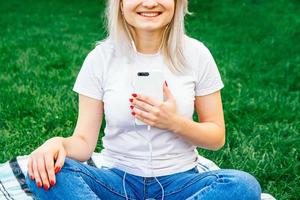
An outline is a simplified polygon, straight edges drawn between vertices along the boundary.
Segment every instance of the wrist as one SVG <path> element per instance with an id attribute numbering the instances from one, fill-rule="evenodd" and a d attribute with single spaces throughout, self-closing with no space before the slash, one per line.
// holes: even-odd
<path id="1" fill-rule="evenodd" d="M 170 130 L 175 133 L 176 133 L 176 134 L 180 132 L 181 128 L 182 121 L 182 117 L 178 115 L 174 115 L 174 116 L 171 121 L 173 122 L 171 122 L 171 126 Z"/>
<path id="2" fill-rule="evenodd" d="M 67 144 L 69 139 L 67 139 L 71 137 L 70 136 L 66 138 L 64 137 L 60 137 L 58 138 L 60 141 L 62 145 L 65 150 L 67 149 Z"/>
<path id="3" fill-rule="evenodd" d="M 50 141 L 54 143 L 59 144 L 63 146 L 64 149 L 65 147 L 65 143 L 64 143 L 66 138 L 58 136 L 56 136 L 52 138 L 48 141 Z"/>

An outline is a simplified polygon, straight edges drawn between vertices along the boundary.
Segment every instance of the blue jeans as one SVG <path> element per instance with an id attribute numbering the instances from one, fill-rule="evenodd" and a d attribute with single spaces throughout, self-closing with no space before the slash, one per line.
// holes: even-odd
<path id="1" fill-rule="evenodd" d="M 160 176 L 156 179 L 152 177 L 142 177 L 133 175 L 127 173 L 125 177 L 125 191 L 123 185 L 124 171 L 114 168 L 103 167 L 99 169 L 82 163 L 66 157 L 64 165 L 58 174 L 56 174 L 56 184 L 47 191 L 45 189 L 37 187 L 36 182 L 31 180 L 27 173 L 26 181 L 31 191 L 37 199 L 44 199 L 48 200 L 55 199 L 78 200 L 76 199 L 100 200 L 125 200 L 126 196 L 131 200 L 149 199 L 158 200 L 162 199 L 167 200 L 249 200 L 260 200 L 261 190 L 259 183 L 253 176 L 245 172 L 236 170 L 225 169 L 206 172 L 199 172 L 196 167 L 187 171 L 165 176 Z"/>

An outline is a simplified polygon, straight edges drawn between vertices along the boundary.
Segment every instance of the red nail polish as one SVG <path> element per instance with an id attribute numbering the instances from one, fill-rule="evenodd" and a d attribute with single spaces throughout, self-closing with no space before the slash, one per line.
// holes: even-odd
<path id="1" fill-rule="evenodd" d="M 131 105 L 130 108 L 133 109 L 135 107 Z"/>
<path id="2" fill-rule="evenodd" d="M 165 83 L 168 88 L 168 85 L 166 81 L 165 82 Z"/>
<path id="3" fill-rule="evenodd" d="M 133 99 L 131 98 L 128 100 L 131 102 L 133 102 Z"/>
<path id="4" fill-rule="evenodd" d="M 133 112 L 130 114 L 134 115 L 137 113 Z"/>
<path id="5" fill-rule="evenodd" d="M 137 97 L 137 94 L 133 93 L 132 95 L 133 97 Z"/>
<path id="6" fill-rule="evenodd" d="M 59 172 L 60 168 L 61 167 L 56 167 L 55 170 L 55 174 Z"/>
<path id="7" fill-rule="evenodd" d="M 55 183 L 54 180 L 51 180 L 50 183 L 51 186 L 54 186 Z"/>
<path id="8" fill-rule="evenodd" d="M 34 178 L 31 174 L 30 178 L 33 182 Z"/>
<path id="9" fill-rule="evenodd" d="M 48 185 L 44 185 L 44 189 L 47 190 L 49 189 L 49 186 Z"/>
<path id="10" fill-rule="evenodd" d="M 41 186 L 43 185 L 39 182 L 37 182 L 38 189 L 39 188 L 43 187 Z"/>

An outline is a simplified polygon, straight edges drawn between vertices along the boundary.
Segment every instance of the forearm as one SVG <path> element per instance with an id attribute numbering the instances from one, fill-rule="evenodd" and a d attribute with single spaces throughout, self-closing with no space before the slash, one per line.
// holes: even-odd
<path id="1" fill-rule="evenodd" d="M 224 144 L 225 142 L 225 128 L 221 127 L 215 123 L 211 122 L 203 122 L 199 123 L 189 119 L 179 116 L 175 116 L 173 126 L 170 130 L 190 142 L 192 144 L 199 147 L 211 150 L 217 150 L 221 148 Z"/>
<path id="2" fill-rule="evenodd" d="M 72 136 L 65 138 L 61 138 L 63 139 L 63 143 L 67 156 L 76 160 L 83 162 L 89 159 L 91 156 L 94 150 L 95 149 L 91 149 L 90 145 L 82 138 L 81 137 L 76 135 L 72 135 Z"/>

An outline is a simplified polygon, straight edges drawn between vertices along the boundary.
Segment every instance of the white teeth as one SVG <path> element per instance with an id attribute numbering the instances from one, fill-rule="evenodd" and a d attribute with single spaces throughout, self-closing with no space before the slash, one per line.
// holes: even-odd
<path id="1" fill-rule="evenodd" d="M 155 17 L 159 15 L 161 13 L 140 13 L 140 15 L 147 17 Z"/>

